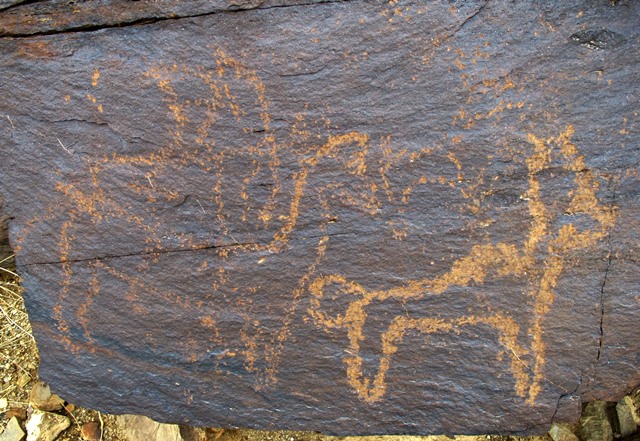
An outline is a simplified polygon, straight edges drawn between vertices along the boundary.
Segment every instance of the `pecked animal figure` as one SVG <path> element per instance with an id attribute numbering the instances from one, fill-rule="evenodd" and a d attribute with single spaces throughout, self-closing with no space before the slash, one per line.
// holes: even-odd
<path id="1" fill-rule="evenodd" d="M 516 393 L 533 404 L 539 391 L 545 368 L 544 318 L 554 303 L 555 287 L 572 251 L 591 246 L 606 237 L 616 215 L 595 197 L 599 178 L 590 172 L 571 139 L 573 128 L 549 139 L 529 135 L 528 156 L 521 161 L 527 180 L 522 196 L 529 224 L 510 241 L 494 243 L 490 236 L 470 241 L 465 255 L 434 256 L 422 243 L 435 243 L 441 228 L 459 228 L 482 221 L 465 207 L 473 192 L 473 179 L 464 179 L 462 163 L 445 147 L 398 149 L 390 135 L 374 137 L 361 131 L 342 131 L 299 114 L 286 125 L 272 117 L 265 87 L 256 72 L 219 50 L 208 68 L 180 65 L 150 67 L 144 78 L 163 100 L 157 111 L 171 114 L 174 125 L 158 128 L 169 132 L 171 141 L 159 146 L 131 146 L 125 153 L 115 150 L 82 158 L 83 178 L 60 181 L 56 189 L 74 204 L 65 214 L 51 206 L 44 216 L 66 216 L 56 235 L 62 281 L 53 309 L 60 338 L 71 351 L 94 351 L 113 338 L 94 325 L 111 311 L 111 328 L 121 327 L 135 333 L 118 342 L 124 354 L 197 371 L 251 376 L 258 391 L 275 385 L 282 356 L 294 326 L 310 326 L 322 330 L 342 356 L 347 370 L 336 369 L 361 400 L 371 403 L 381 400 L 389 388 L 389 373 L 408 336 L 450 335 L 485 328 L 507 356 Z M 487 294 L 476 312 L 455 307 L 455 296 L 466 295 L 465 288 L 489 285 L 506 279 L 521 291 L 522 308 L 504 304 Z M 106 251 L 101 259 L 79 260 L 76 242 L 89 229 L 98 237 L 119 236 L 122 249 Z M 551 201 L 543 193 L 549 169 L 571 176 L 572 188 L 563 200 Z M 83 304 L 68 305 L 67 294 L 77 280 L 92 280 Z M 433 312 L 427 307 L 432 299 L 452 295 L 449 310 Z M 196 251 L 203 257 L 199 266 L 181 267 L 181 257 Z M 101 293 L 105 291 L 120 293 L 124 306 L 107 305 Z M 159 271 L 172 274 L 173 284 L 161 284 L 148 275 Z M 170 309 L 178 307 L 189 313 L 191 322 L 173 320 Z M 166 338 L 175 338 L 181 344 L 167 353 Z M 405 260 L 425 263 L 406 270 Z M 399 258 L 387 259 L 387 250 L 393 248 Z M 463 207 L 465 216 L 450 207 Z M 130 244 L 144 249 L 126 250 Z"/>
<path id="2" fill-rule="evenodd" d="M 331 228 L 339 222 L 356 224 L 360 216 L 378 213 L 382 199 L 378 191 L 384 184 L 375 164 L 368 168 L 370 141 L 366 134 L 355 132 L 332 134 L 309 129 L 301 116 L 284 135 L 273 128 L 264 86 L 255 72 L 218 50 L 211 68 L 172 65 L 149 68 L 144 78 L 160 92 L 164 105 L 158 108 L 173 115 L 174 127 L 169 127 L 171 142 L 160 146 L 133 146 L 124 153 L 114 150 L 82 159 L 86 176 L 81 180 L 61 180 L 56 188 L 74 204 L 56 237 L 63 279 L 53 310 L 61 338 L 71 351 L 92 351 L 110 337 L 92 325 L 104 311 L 101 291 L 121 292 L 126 306 L 112 315 L 113 324 L 144 323 L 123 343 L 125 352 L 142 356 L 150 351 L 156 359 L 188 366 L 201 365 L 213 371 L 246 371 L 255 376 L 255 386 L 259 389 L 275 382 L 280 355 L 292 327 L 306 311 L 300 304 L 307 295 L 308 282 L 325 256 L 327 244 L 332 233 Z M 120 236 L 119 245 L 144 244 L 144 250 L 105 252 L 99 259 L 79 260 L 76 239 L 89 228 L 95 237 Z M 62 308 L 75 281 L 88 277 L 93 281 L 83 304 Z M 174 268 L 185 251 L 200 251 L 203 260 L 197 268 Z M 145 275 L 156 270 L 175 273 L 175 284 L 161 285 Z M 169 312 L 175 306 L 190 311 L 194 321 L 187 323 L 173 321 Z M 176 353 L 163 352 L 162 343 L 169 334 L 182 342 Z M 205 292 L 191 292 L 185 287 L 204 284 L 210 288 Z M 285 263 L 291 270 L 285 273 L 274 271 Z M 269 302 L 273 296 L 286 297 L 289 301 Z M 61 216 L 52 206 L 45 216 Z M 136 263 L 122 265 L 124 258 Z"/>
<path id="3" fill-rule="evenodd" d="M 475 327 L 491 328 L 496 340 L 510 360 L 515 392 L 530 403 L 534 403 L 544 381 L 545 350 L 543 325 L 545 316 L 552 308 L 556 294 L 554 290 L 562 273 L 571 263 L 570 255 L 573 251 L 589 247 L 606 237 L 615 222 L 615 209 L 600 203 L 595 193 L 600 184 L 571 140 L 573 129 L 570 125 L 563 134 L 545 140 L 529 134 L 528 142 L 534 149 L 526 160 L 528 189 L 522 197 L 527 204 L 531 221 L 527 232 L 513 242 L 493 243 L 489 240 L 471 246 L 467 255 L 453 260 L 445 271 L 430 277 L 405 281 L 386 289 L 368 288 L 367 280 L 354 280 L 340 273 L 315 277 L 308 288 L 313 296 L 309 312 L 318 327 L 328 332 L 345 334 L 348 342 L 343 359 L 349 383 L 361 399 L 371 403 L 381 400 L 387 391 L 388 373 L 398 352 L 403 350 L 403 340 L 410 334 L 429 335 L 469 332 Z M 530 314 L 526 324 L 515 317 L 518 310 L 505 308 L 495 299 L 486 309 L 481 306 L 475 311 L 461 311 L 453 305 L 448 305 L 453 314 L 440 311 L 427 315 L 415 315 L 408 313 L 406 305 L 412 302 L 428 302 L 430 298 L 441 296 L 460 288 L 487 285 L 504 278 L 524 281 L 521 304 L 517 308 Z M 573 187 L 562 200 L 551 201 L 544 197 L 544 181 L 550 171 L 573 175 Z M 377 304 L 386 304 L 386 309 L 401 305 L 379 333 L 367 334 L 368 312 Z M 375 355 L 364 352 L 363 347 L 374 348 Z M 336 304 L 346 305 L 336 312 Z M 376 360 L 373 366 L 365 360 Z"/>

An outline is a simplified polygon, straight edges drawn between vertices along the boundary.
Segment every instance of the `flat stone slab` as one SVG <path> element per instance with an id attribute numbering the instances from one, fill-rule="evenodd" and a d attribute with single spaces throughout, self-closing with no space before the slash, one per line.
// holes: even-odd
<path id="1" fill-rule="evenodd" d="M 546 433 L 552 421 L 578 421 L 582 400 L 617 399 L 640 381 L 639 208 L 640 3 L 600 1 L 587 5 L 552 2 L 347 1 L 343 2 L 134 2 L 3 1 L 0 16 L 0 191 L 42 361 L 41 375 L 64 400 L 109 412 L 143 414 L 160 421 L 196 425 L 321 431 L 329 434 Z"/>

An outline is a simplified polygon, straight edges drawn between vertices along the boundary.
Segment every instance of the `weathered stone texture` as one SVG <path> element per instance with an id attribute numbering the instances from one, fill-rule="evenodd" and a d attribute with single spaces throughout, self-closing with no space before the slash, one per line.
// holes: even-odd
<path id="1" fill-rule="evenodd" d="M 58 1 L 13 5 L 0 14 L 1 155 L 0 185 L 35 334 L 42 354 L 41 374 L 65 400 L 111 412 L 143 413 L 160 421 L 198 425 L 315 430 L 339 434 L 432 433 L 545 433 L 552 419 L 577 422 L 584 399 L 617 400 L 640 381 L 640 258 L 639 102 L 640 98 L 640 2 L 375 1 L 323 2 L 128 2 L 112 0 L 93 4 Z"/>

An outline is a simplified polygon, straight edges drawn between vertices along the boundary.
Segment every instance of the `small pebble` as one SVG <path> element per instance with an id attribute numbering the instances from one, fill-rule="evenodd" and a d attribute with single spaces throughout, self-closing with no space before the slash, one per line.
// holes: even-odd
<path id="1" fill-rule="evenodd" d="M 20 388 L 24 387 L 30 382 L 32 378 L 31 377 L 28 373 L 24 373 L 26 374 L 21 375 L 18 380 L 17 383 Z"/>
<path id="2" fill-rule="evenodd" d="M 20 441 L 24 439 L 25 434 L 17 419 L 14 417 L 10 419 L 10 420 L 5 429 L 0 436 L 0 441 Z"/>
<path id="3" fill-rule="evenodd" d="M 549 429 L 549 434 L 553 441 L 580 441 L 576 434 L 572 431 L 570 426 L 566 424 L 556 423 L 554 422 L 550 430 Z"/>
<path id="4" fill-rule="evenodd" d="M 624 438 L 630 436 L 636 432 L 636 424 L 633 417 L 634 409 L 628 403 L 622 400 L 616 404 L 616 412 L 618 420 L 618 424 L 620 436 Z"/>
<path id="5" fill-rule="evenodd" d="M 101 437 L 101 433 L 100 424 L 96 422 L 89 422 L 81 425 L 81 435 L 83 440 L 90 441 L 99 441 Z"/>
<path id="6" fill-rule="evenodd" d="M 59 434 L 70 426 L 71 422 L 66 416 L 39 410 L 35 410 L 31 415 L 26 423 L 27 437 L 27 441 L 52 441 L 56 439 Z"/>
<path id="7" fill-rule="evenodd" d="M 18 420 L 25 421 L 27 417 L 27 413 L 26 409 L 18 408 L 9 408 L 5 414 L 5 419 L 10 419 L 15 416 Z"/>
<path id="8" fill-rule="evenodd" d="M 37 382 L 33 387 L 31 391 L 29 400 L 31 405 L 36 409 L 47 411 L 55 411 L 61 409 L 63 406 L 64 402 L 58 395 L 52 394 L 49 386 L 42 382 Z"/>

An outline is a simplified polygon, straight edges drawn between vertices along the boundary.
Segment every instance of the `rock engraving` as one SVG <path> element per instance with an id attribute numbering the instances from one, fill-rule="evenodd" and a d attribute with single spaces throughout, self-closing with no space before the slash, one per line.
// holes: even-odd
<path id="1" fill-rule="evenodd" d="M 144 235 L 151 257 L 160 250 L 192 250 L 214 248 L 222 262 L 231 262 L 239 255 L 256 255 L 256 266 L 285 251 L 309 197 L 322 207 L 315 256 L 298 279 L 296 290 L 285 294 L 291 301 L 276 332 L 266 332 L 258 316 L 250 315 L 251 292 L 259 287 L 245 287 L 247 299 L 237 299 L 237 313 L 245 323 L 239 336 L 221 330 L 215 312 L 201 316 L 197 325 L 209 329 L 218 359 L 241 356 L 246 370 L 254 374 L 257 390 L 276 384 L 280 356 L 294 320 L 299 320 L 300 302 L 307 302 L 306 312 L 320 330 L 346 333 L 348 341 L 343 359 L 349 383 L 363 401 L 374 402 L 384 398 L 389 368 L 406 334 L 461 333 L 473 325 L 490 327 L 509 358 L 517 395 L 534 404 L 544 377 L 545 351 L 542 321 L 554 303 L 554 286 L 569 263 L 565 256 L 572 251 L 589 247 L 607 236 L 615 221 L 615 209 L 601 204 L 595 193 L 600 184 L 571 140 L 574 130 L 570 124 L 563 133 L 545 138 L 529 134 L 531 152 L 525 161 L 528 171 L 528 189 L 521 197 L 526 201 L 531 221 L 528 233 L 514 243 L 479 243 L 471 247 L 467 255 L 452 262 L 446 274 L 408 281 L 384 291 L 350 279 L 348 274 L 320 274 L 331 236 L 322 233 L 338 214 L 330 206 L 336 201 L 367 216 L 376 217 L 386 202 L 408 202 L 414 188 L 443 179 L 423 176 L 398 191 L 390 182 L 391 169 L 399 170 L 407 162 L 416 163 L 435 153 L 429 149 L 409 155 L 391 157 L 392 136 L 377 142 L 357 131 L 323 137 L 301 128 L 287 137 L 314 141 L 304 148 L 278 138 L 271 129 L 268 92 L 257 73 L 219 49 L 214 55 L 217 71 L 178 65 L 153 67 L 146 74 L 164 94 L 164 104 L 174 119 L 173 142 L 149 154 L 135 155 L 114 153 L 85 163 L 90 179 L 80 185 L 60 182 L 56 189 L 70 199 L 73 207 L 59 232 L 59 258 L 65 273 L 55 309 L 56 324 L 70 351 L 95 350 L 90 323 L 94 298 L 101 295 L 100 278 L 112 276 L 125 282 L 131 307 L 143 316 L 146 310 L 139 300 L 143 293 L 177 307 L 200 308 L 178 292 L 160 290 L 100 258 L 90 263 L 94 275 L 85 301 L 75 310 L 87 345 L 76 342 L 62 306 L 75 276 L 68 256 L 73 247 L 76 224 L 100 224 L 105 218 L 119 218 Z M 531 323 L 517 323 L 509 310 L 482 311 L 454 318 L 416 317 L 400 312 L 382 332 L 378 343 L 380 358 L 374 374 L 366 375 L 361 347 L 369 304 L 397 299 L 413 300 L 440 295 L 454 286 L 481 286 L 486 278 L 512 277 L 527 279 L 528 291 L 521 294 L 531 307 Z M 163 213 L 152 206 L 159 199 L 179 207 L 190 204 L 198 208 L 195 213 L 212 236 L 205 238 L 178 231 L 179 226 L 164 224 Z M 575 175 L 567 207 L 548 207 L 543 200 L 540 174 L 553 166 Z M 114 167 L 124 167 L 131 173 L 129 188 L 121 188 L 122 195 L 148 200 L 148 212 L 132 214 L 126 205 L 102 189 L 102 181 L 110 178 Z M 222 263 L 215 269 L 205 260 L 198 271 L 210 279 L 212 293 L 234 288 L 233 276 Z M 237 125 L 239 134 L 260 134 L 258 142 L 249 145 L 219 144 L 215 137 L 216 125 Z M 182 167 L 195 167 L 204 191 L 198 195 L 180 195 L 180 182 L 171 182 Z M 309 182 L 321 166 L 350 174 L 349 187 L 329 181 L 311 188 Z M 235 239 L 233 229 L 240 224 L 253 231 L 268 231 L 269 241 L 245 243 Z M 187 100 L 175 84 L 178 77 L 183 87 L 202 81 L 211 95 Z M 245 167 L 243 182 L 229 182 L 226 167 L 232 157 Z M 323 307 L 339 297 L 350 299 L 347 309 L 334 315 Z M 235 94 L 251 91 L 255 108 L 242 107 Z M 187 345 L 189 361 L 199 361 L 197 342 Z M 407 234 L 391 224 L 390 236 L 400 241 Z M 282 172 L 282 152 L 297 160 L 287 165 L 289 172 Z M 93 94 L 86 96 L 101 114 L 104 107 Z M 460 177 L 465 171 L 452 153 L 448 154 Z M 560 215 L 572 219 L 554 230 L 554 219 Z M 96 68 L 90 80 L 93 88 L 98 86 L 101 74 Z M 374 149 L 379 153 L 377 163 L 369 160 Z M 49 215 L 57 215 L 56 207 L 49 207 Z M 522 338 L 520 327 L 525 326 L 527 338 Z M 39 216 L 30 223 L 46 220 Z M 209 309 L 216 309 L 213 297 Z M 138 271 L 149 268 L 147 261 Z M 236 89 L 229 87 L 231 77 Z"/>

